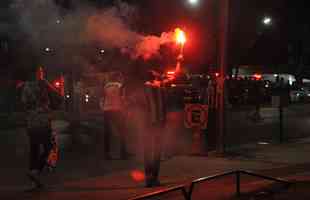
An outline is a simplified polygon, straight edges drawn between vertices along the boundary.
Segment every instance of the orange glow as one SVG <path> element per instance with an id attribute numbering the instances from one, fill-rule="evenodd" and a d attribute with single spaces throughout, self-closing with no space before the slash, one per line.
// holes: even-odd
<path id="1" fill-rule="evenodd" d="M 176 72 L 177 71 L 167 71 L 167 76 L 168 80 L 173 80 L 175 78 Z"/>
<path id="2" fill-rule="evenodd" d="M 138 170 L 133 170 L 130 175 L 131 175 L 131 176 L 133 180 L 138 182 L 143 181 L 145 180 L 145 176 L 144 173 Z"/>
<path id="3" fill-rule="evenodd" d="M 262 78 L 262 75 L 260 74 L 254 74 L 253 77 L 258 80 Z"/>
<path id="4" fill-rule="evenodd" d="M 176 28 L 175 31 L 175 38 L 177 43 L 183 45 L 185 44 L 186 40 L 186 35 L 184 31 L 179 28 Z"/>
<path id="5" fill-rule="evenodd" d="M 57 88 L 60 86 L 60 82 L 58 81 L 57 82 L 56 80 L 55 85 Z"/>

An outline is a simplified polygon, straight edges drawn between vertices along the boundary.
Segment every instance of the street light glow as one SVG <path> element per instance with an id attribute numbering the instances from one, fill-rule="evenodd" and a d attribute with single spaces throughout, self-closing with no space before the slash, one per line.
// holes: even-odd
<path id="1" fill-rule="evenodd" d="M 263 20 L 262 20 L 264 25 L 271 25 L 272 21 L 271 17 L 264 17 Z"/>
<path id="2" fill-rule="evenodd" d="M 188 1 L 191 5 L 195 5 L 198 4 L 199 0 L 188 0 Z"/>

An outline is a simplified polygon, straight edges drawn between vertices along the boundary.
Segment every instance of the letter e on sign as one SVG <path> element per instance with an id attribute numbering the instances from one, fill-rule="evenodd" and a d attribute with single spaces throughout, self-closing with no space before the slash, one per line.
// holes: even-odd
<path id="1" fill-rule="evenodd" d="M 186 128 L 201 127 L 201 129 L 205 129 L 207 128 L 208 116 L 208 107 L 207 105 L 197 104 L 186 104 L 185 108 L 185 112 L 184 123 Z"/>

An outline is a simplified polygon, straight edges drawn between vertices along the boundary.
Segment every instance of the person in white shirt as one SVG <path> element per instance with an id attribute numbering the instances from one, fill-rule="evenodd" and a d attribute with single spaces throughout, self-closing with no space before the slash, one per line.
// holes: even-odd
<path id="1" fill-rule="evenodd" d="M 104 114 L 104 133 L 103 137 L 104 143 L 104 155 L 105 159 L 111 159 L 111 142 L 112 128 L 114 125 L 119 135 L 120 141 L 120 153 L 122 159 L 127 159 L 128 155 L 126 141 L 125 129 L 124 124 L 125 95 L 125 91 L 124 86 L 121 80 L 122 78 L 120 73 L 115 73 L 111 75 L 111 76 L 108 82 L 104 86 L 103 91 L 103 95 L 100 101 L 100 107 Z"/>

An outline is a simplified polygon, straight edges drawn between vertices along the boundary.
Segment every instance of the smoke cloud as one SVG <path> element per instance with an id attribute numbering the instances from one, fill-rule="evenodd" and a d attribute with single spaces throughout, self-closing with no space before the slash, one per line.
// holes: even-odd
<path id="1" fill-rule="evenodd" d="M 136 59 L 141 58 L 145 60 L 149 59 L 155 56 L 159 55 L 160 46 L 168 43 L 173 42 L 173 36 L 174 32 L 169 32 L 156 35 L 145 35 L 137 32 L 132 29 L 132 18 L 137 15 L 137 8 L 121 1 L 115 1 L 113 6 L 98 9 L 94 6 L 85 4 L 78 1 L 74 1 L 73 9 L 69 9 L 65 10 L 58 5 L 55 4 L 53 0 L 15 0 L 11 7 L 18 17 L 20 26 L 32 45 L 37 51 L 38 55 L 43 55 L 47 46 L 51 52 L 57 54 L 58 58 L 53 60 L 62 61 L 64 66 L 70 57 L 72 63 L 82 63 L 87 64 L 86 59 L 81 56 L 80 49 L 75 47 L 86 47 L 95 44 L 108 50 L 118 48 L 120 52 L 127 55 L 132 59 Z"/>
<path id="2" fill-rule="evenodd" d="M 159 36 L 153 35 L 144 35 L 139 33 L 132 30 L 129 25 L 124 22 L 122 14 L 119 10 L 113 7 L 100 12 L 95 15 L 89 17 L 87 25 L 87 32 L 88 38 L 95 41 L 107 46 L 109 48 L 116 48 L 120 49 L 122 53 L 129 54 L 132 59 L 142 58 L 146 60 L 150 58 L 159 54 L 160 46 L 174 41 L 173 40 L 174 32 L 163 33 Z"/>

